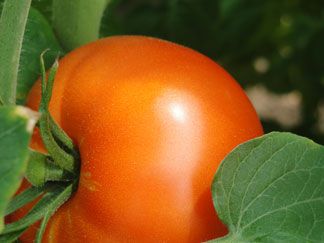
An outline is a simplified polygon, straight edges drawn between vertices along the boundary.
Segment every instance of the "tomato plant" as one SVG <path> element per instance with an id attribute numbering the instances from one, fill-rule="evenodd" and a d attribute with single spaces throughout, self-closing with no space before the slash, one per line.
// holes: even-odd
<path id="1" fill-rule="evenodd" d="M 15 105 L 17 99 L 22 103 L 31 81 L 16 94 L 20 50 L 28 41 L 21 42 L 31 0 L 24 0 L 24 6 L 16 9 L 22 14 L 14 14 L 17 1 L 5 1 L 0 23 L 0 36 L 7 33 L 0 43 L 5 59 L 0 61 L 0 178 L 7 178 L 0 181 L 0 242 L 11 242 L 19 239 L 23 242 L 196 242 L 211 240 L 221 242 L 317 241 L 323 239 L 324 217 L 320 210 L 324 204 L 323 185 L 324 148 L 307 139 L 284 133 L 273 133 L 258 138 L 263 132 L 260 122 L 253 107 L 241 88 L 231 76 L 212 60 L 189 48 L 156 38 L 140 36 L 118 36 L 100 39 L 85 45 L 82 44 L 98 37 L 99 22 L 106 0 L 98 0 L 89 13 L 100 12 L 99 16 L 93 16 L 84 30 L 80 24 L 86 19 L 81 10 L 90 3 L 83 0 L 70 1 L 53 0 L 53 13 L 65 13 L 72 31 L 64 27 L 65 21 L 55 16 L 53 24 L 66 51 L 74 49 L 60 60 L 56 60 L 46 75 L 44 56 L 46 52 L 33 51 L 28 53 L 33 56 L 40 54 L 41 76 L 29 93 L 27 103 L 28 108 Z M 53 47 L 60 48 L 51 31 L 47 31 L 41 46 L 54 39 Z M 34 15 L 34 26 L 50 27 L 38 13 Z M 10 34 L 10 26 L 20 27 Z M 7 60 L 13 60 L 8 67 Z M 24 176 L 20 189 L 16 192 Z"/>
<path id="2" fill-rule="evenodd" d="M 229 151 L 239 143 L 262 134 L 262 128 L 254 110 L 242 89 L 224 70 L 211 60 L 192 50 L 172 43 L 152 38 L 131 36 L 121 36 L 100 40 L 75 50 L 62 59 L 54 84 L 53 95 L 50 105 L 51 114 L 74 141 L 80 150 L 81 160 L 81 170 L 78 190 L 71 200 L 64 205 L 52 218 L 47 228 L 44 241 L 67 242 L 87 241 L 92 242 L 113 241 L 118 242 L 131 241 L 144 242 L 161 241 L 184 242 L 196 242 L 211 239 L 225 234 L 226 230 L 213 211 L 210 186 L 214 174 L 220 162 Z M 29 95 L 28 105 L 37 110 L 40 97 L 40 83 L 38 82 Z"/>

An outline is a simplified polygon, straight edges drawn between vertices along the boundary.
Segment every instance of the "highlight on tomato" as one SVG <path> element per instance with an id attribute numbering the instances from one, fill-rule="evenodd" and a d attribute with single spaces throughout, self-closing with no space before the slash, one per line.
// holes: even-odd
<path id="1" fill-rule="evenodd" d="M 58 71 L 56 75 L 49 109 L 54 119 L 72 139 L 80 154 L 80 174 L 78 187 L 74 195 L 53 215 L 48 224 L 42 242 L 201 242 L 225 235 L 228 231 L 217 216 L 213 206 L 210 187 L 215 173 L 222 159 L 238 144 L 262 134 L 262 127 L 254 109 L 241 87 L 227 72 L 212 60 L 189 48 L 159 39 L 140 36 L 116 36 L 102 39 L 76 49 L 60 60 Z M 29 95 L 28 106 L 38 111 L 41 96 L 41 82 L 37 81 Z M 21 242 L 32 242 L 35 237 L 37 227 L 33 226 L 26 231 L 21 238 Z M 36 130 L 31 146 L 36 150 L 45 151 Z M 26 213 L 26 208 L 17 211 L 10 220 L 16 220 Z"/>

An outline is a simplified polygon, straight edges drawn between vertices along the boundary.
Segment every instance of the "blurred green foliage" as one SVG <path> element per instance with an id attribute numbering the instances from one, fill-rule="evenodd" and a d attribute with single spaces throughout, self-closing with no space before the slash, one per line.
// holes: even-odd
<path id="1" fill-rule="evenodd" d="M 18 75 L 17 92 L 17 104 L 24 104 L 26 100 L 28 93 L 34 82 L 40 75 L 40 56 L 43 51 L 48 50 L 45 56 L 45 65 L 48 69 L 52 64 L 56 57 L 63 54 L 63 50 L 60 46 L 49 24 L 42 14 L 38 11 L 32 7 L 30 10 L 27 22 L 26 29 L 23 41 L 22 47 L 22 51 L 20 59 L 20 66 Z"/>
<path id="2" fill-rule="evenodd" d="M 49 68 L 57 56 L 65 54 L 54 34 L 51 26 L 48 21 L 50 18 L 51 1 L 40 1 L 36 0 L 31 3 L 39 8 L 31 7 L 29 13 L 26 25 L 26 28 L 23 40 L 17 80 L 17 97 L 16 102 L 21 105 L 25 103 L 29 90 L 40 75 L 40 56 L 43 51 L 47 50 L 47 53 L 44 58 L 46 68 Z M 0 14 L 1 12 L 4 0 L 0 0 Z"/>
<path id="3" fill-rule="evenodd" d="M 137 34 L 154 36 L 169 40 L 188 46 L 201 52 L 215 60 L 226 69 L 245 87 L 257 84 L 263 84 L 273 92 L 284 93 L 294 90 L 298 91 L 302 96 L 302 122 L 290 131 L 312 138 L 320 143 L 324 143 L 324 136 L 315 128 L 318 121 L 318 105 L 324 101 L 324 0 L 283 0 L 279 1 L 241 0 L 120 0 L 114 0 L 108 8 L 102 22 L 102 36 L 125 34 Z M 281 126 L 271 121 L 264 121 L 266 133 L 272 130 L 282 130 Z M 263 67 L 259 70 L 254 65 L 257 60 L 263 62 Z"/>

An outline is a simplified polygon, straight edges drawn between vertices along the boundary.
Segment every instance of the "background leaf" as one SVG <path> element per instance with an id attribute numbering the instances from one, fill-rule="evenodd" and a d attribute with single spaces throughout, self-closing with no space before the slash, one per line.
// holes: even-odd
<path id="1" fill-rule="evenodd" d="M 34 112 L 26 108 L 18 106 L 4 106 L 0 108 L 0 189 L 0 232 L 2 231 L 4 224 L 4 218 L 5 210 L 11 198 L 18 188 L 23 177 L 24 172 L 27 166 L 28 154 L 28 144 L 35 124 L 37 120 L 37 113 Z"/>
<path id="2" fill-rule="evenodd" d="M 324 147 L 315 143 L 308 139 L 287 133 L 272 133 L 250 141 L 239 146 L 226 157 L 217 171 L 212 188 L 214 204 L 220 218 L 229 227 L 230 235 L 220 240 L 238 242 L 323 242 L 324 236 Z"/>
<path id="3" fill-rule="evenodd" d="M 49 49 L 45 56 L 45 64 L 46 68 L 49 68 L 59 54 L 63 55 L 63 51 L 56 38 L 50 25 L 45 18 L 39 11 L 34 8 L 31 8 L 29 14 L 27 22 L 26 29 L 23 41 L 22 51 L 19 66 L 18 80 L 17 91 L 17 104 L 24 104 L 28 93 L 31 87 L 36 80 L 40 75 L 40 71 L 39 56 L 44 50 Z"/>
<path id="4" fill-rule="evenodd" d="M 0 22 L 0 93 L 0 103 L 8 105 L 13 105 L 16 101 L 17 76 L 18 70 L 21 50 L 23 38 L 29 10 L 31 4 L 31 0 L 6 0 L 2 8 Z"/>
<path id="5" fill-rule="evenodd" d="M 109 0 L 94 0 L 90 1 L 86 0 L 75 0 L 71 1 L 61 0 L 53 0 L 52 7 L 52 23 L 56 33 L 61 43 L 65 49 L 69 51 L 74 49 L 80 46 L 96 40 L 99 38 L 99 32 L 102 15 Z"/>

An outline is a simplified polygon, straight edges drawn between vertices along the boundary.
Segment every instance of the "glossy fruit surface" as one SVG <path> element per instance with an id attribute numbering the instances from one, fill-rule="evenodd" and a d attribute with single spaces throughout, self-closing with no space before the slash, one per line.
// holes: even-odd
<path id="1" fill-rule="evenodd" d="M 262 134 L 262 129 L 255 111 L 240 86 L 216 63 L 202 55 L 188 48 L 158 39 L 135 36 L 121 36 L 102 39 L 73 51 L 62 59 L 56 76 L 50 110 L 56 120 L 75 142 L 80 150 L 81 158 L 81 171 L 78 191 L 52 218 L 45 233 L 44 242 L 194 242 L 204 241 L 226 234 L 226 229 L 217 217 L 212 203 L 210 187 L 214 175 L 219 164 L 226 154 L 237 145 L 242 142 Z M 39 81 L 30 92 L 28 105 L 37 110 L 40 93 Z"/>

